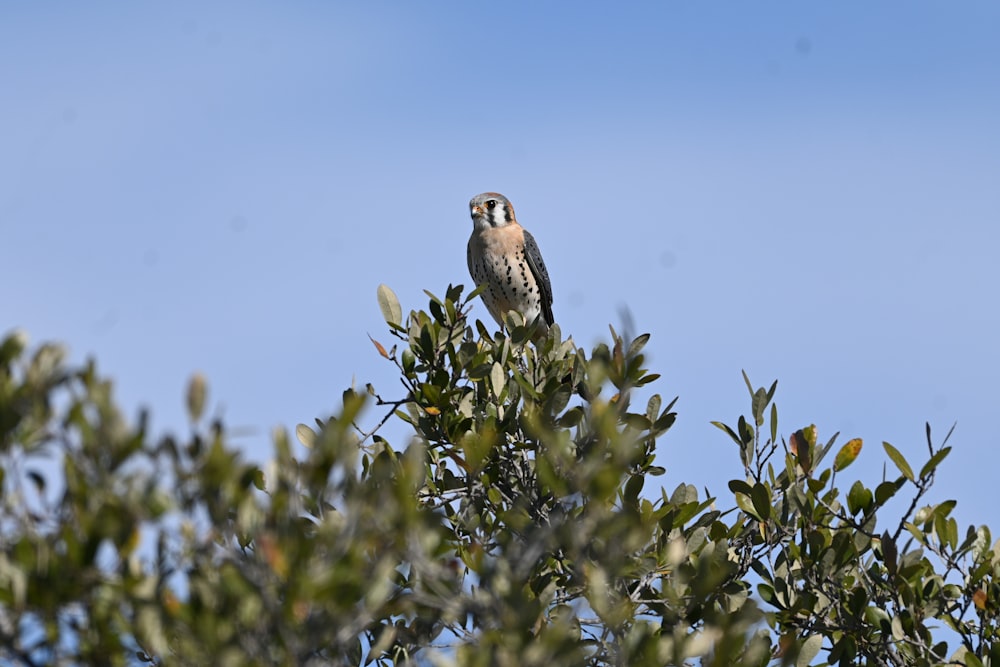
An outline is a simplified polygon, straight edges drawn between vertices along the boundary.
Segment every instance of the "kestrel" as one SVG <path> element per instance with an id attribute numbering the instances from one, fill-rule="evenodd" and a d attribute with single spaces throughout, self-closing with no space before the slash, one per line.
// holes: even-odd
<path id="1" fill-rule="evenodd" d="M 516 220 L 513 207 L 507 198 L 498 193 L 488 192 L 476 196 L 469 202 L 474 228 L 467 247 L 467 259 L 470 273 L 477 286 L 486 285 L 482 298 L 491 316 L 503 327 L 503 316 L 511 310 L 519 312 L 528 324 L 540 317 L 540 327 L 543 332 L 554 322 L 551 306 L 553 299 L 549 276 L 535 240 Z"/>

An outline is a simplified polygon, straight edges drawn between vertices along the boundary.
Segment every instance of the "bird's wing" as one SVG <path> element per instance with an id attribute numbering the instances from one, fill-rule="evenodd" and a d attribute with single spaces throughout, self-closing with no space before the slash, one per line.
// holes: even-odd
<path id="1" fill-rule="evenodd" d="M 550 278 L 536 242 L 532 235 L 527 230 L 523 231 L 525 252 L 528 265 L 535 279 L 539 292 L 541 307 L 546 322 L 549 326 L 555 323 L 551 307 L 553 300 Z"/>

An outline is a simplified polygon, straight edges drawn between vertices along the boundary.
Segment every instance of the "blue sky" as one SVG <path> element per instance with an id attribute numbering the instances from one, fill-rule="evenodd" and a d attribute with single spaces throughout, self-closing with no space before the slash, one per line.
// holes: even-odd
<path id="1" fill-rule="evenodd" d="M 847 472 L 875 483 L 882 471 L 882 439 L 921 462 L 925 420 L 941 435 L 959 422 L 933 501 L 957 497 L 959 524 L 987 522 L 997 529 L 998 390 L 1000 191 L 1000 5 L 988 2 L 554 3 L 175 3 L 5 3 L 0 10 L 0 331 L 21 327 L 36 341 L 65 340 L 77 361 L 94 354 L 129 408 L 151 405 L 156 429 L 184 432 L 183 385 L 195 369 L 208 375 L 212 399 L 253 459 L 267 457 L 270 430 L 329 414 L 353 378 L 391 396 L 399 385 L 366 336 L 388 341 L 374 295 L 379 282 L 392 286 L 407 309 L 426 307 L 423 288 L 441 294 L 449 283 L 470 283 L 465 264 L 469 197 L 490 189 L 506 194 L 541 247 L 553 279 L 556 321 L 584 347 L 604 339 L 624 306 L 652 337 L 648 350 L 664 396 L 680 395 L 678 424 L 660 443 L 667 488 L 686 481 L 723 493 L 725 480 L 741 475 L 735 447 L 708 421 L 733 421 L 748 405 L 741 369 L 758 385 L 777 380 L 783 434 L 814 421 L 823 440 L 836 431 L 867 442 L 860 463 Z"/>

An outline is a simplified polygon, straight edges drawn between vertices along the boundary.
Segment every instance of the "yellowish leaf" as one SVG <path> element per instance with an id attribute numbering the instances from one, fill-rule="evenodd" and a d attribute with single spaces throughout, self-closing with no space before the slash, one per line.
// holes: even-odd
<path id="1" fill-rule="evenodd" d="M 840 450 L 835 458 L 833 467 L 835 471 L 839 472 L 847 467 L 856 460 L 862 448 L 863 443 L 861 438 L 854 438 L 847 442 Z"/>
<path id="2" fill-rule="evenodd" d="M 264 559 L 279 578 L 283 579 L 287 576 L 288 570 L 288 564 L 286 556 L 276 541 L 269 534 L 263 534 L 257 540 L 257 545 L 263 555 Z"/>
<path id="3" fill-rule="evenodd" d="M 176 616 L 179 612 L 181 608 L 181 604 L 173 592 L 169 589 L 165 588 L 162 597 L 163 606 L 171 616 Z"/>
<path id="4" fill-rule="evenodd" d="M 189 419 L 193 422 L 199 421 L 204 411 L 207 394 L 207 383 L 205 377 L 200 373 L 195 373 L 191 378 L 188 385 L 186 399 Z"/>

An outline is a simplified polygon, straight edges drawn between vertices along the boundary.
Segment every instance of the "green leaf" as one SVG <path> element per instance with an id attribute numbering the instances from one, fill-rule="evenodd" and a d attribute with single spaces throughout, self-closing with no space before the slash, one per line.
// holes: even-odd
<path id="1" fill-rule="evenodd" d="M 754 430 L 742 415 L 738 420 L 738 428 L 741 438 L 741 446 L 748 446 L 754 441 Z"/>
<path id="2" fill-rule="evenodd" d="M 880 538 L 881 549 L 883 561 L 890 576 L 895 576 L 897 568 L 898 549 L 893 539 L 886 530 Z"/>
<path id="3" fill-rule="evenodd" d="M 198 422 L 201 418 L 204 411 L 207 395 L 207 384 L 204 376 L 200 373 L 195 373 L 189 381 L 186 396 L 186 401 L 189 418 L 191 422 Z"/>
<path id="4" fill-rule="evenodd" d="M 639 494 L 643 487 L 645 479 L 644 475 L 633 475 L 626 483 L 623 496 L 625 501 L 631 505 L 636 505 L 637 503 Z"/>
<path id="5" fill-rule="evenodd" d="M 857 651 L 857 647 L 856 642 L 851 635 L 846 635 L 839 640 L 835 642 L 827 656 L 827 664 L 832 665 L 836 663 L 846 666 L 853 664 Z"/>
<path id="6" fill-rule="evenodd" d="M 634 413 L 626 413 L 621 418 L 625 425 L 637 431 L 643 431 L 648 429 L 652 426 L 647 416 Z"/>
<path id="7" fill-rule="evenodd" d="M 660 394 L 653 394 L 647 401 L 646 413 L 651 421 L 655 421 L 659 413 L 662 401 Z"/>
<path id="8" fill-rule="evenodd" d="M 491 386 L 494 396 L 498 398 L 502 397 L 504 389 L 506 388 L 506 382 L 507 378 L 502 367 L 498 362 L 494 362 L 490 371 L 490 376 Z"/>
<path id="9" fill-rule="evenodd" d="M 678 506 L 693 502 L 697 502 L 697 488 L 692 485 L 682 483 L 676 487 L 670 497 L 670 503 Z"/>
<path id="10" fill-rule="evenodd" d="M 848 494 L 848 506 L 849 512 L 853 515 L 857 515 L 859 512 L 866 511 L 870 508 L 874 499 L 872 492 L 859 481 L 855 481 Z"/>
<path id="11" fill-rule="evenodd" d="M 310 427 L 301 423 L 297 425 L 295 430 L 297 439 L 307 448 L 312 448 L 315 442 L 316 434 Z"/>
<path id="12" fill-rule="evenodd" d="M 402 352 L 402 365 L 404 373 L 408 375 L 413 372 L 415 365 L 415 356 L 410 348 L 406 347 Z"/>
<path id="13" fill-rule="evenodd" d="M 770 516 L 772 507 L 770 494 L 766 487 L 763 483 L 758 483 L 753 488 L 751 494 L 751 498 L 754 508 L 761 519 L 766 521 Z"/>
<path id="14" fill-rule="evenodd" d="M 970 652 L 966 652 L 963 657 L 964 657 L 964 662 L 966 667 L 984 667 L 982 662 L 975 654 Z"/>
<path id="15" fill-rule="evenodd" d="M 803 643 L 796 661 L 796 667 L 807 667 L 819 652 L 822 645 L 823 636 L 819 634 L 814 634 L 807 638 Z"/>
<path id="16" fill-rule="evenodd" d="M 444 324 L 446 321 L 444 306 L 440 302 L 435 299 L 429 303 L 429 309 L 435 321 Z"/>
<path id="17" fill-rule="evenodd" d="M 650 337 L 650 333 L 644 333 L 634 339 L 629 346 L 628 355 L 630 357 L 635 357 L 643 348 L 647 343 Z"/>
<path id="18" fill-rule="evenodd" d="M 766 391 L 762 388 L 760 388 L 753 394 L 752 401 L 752 410 L 756 426 L 759 427 L 764 424 L 764 412 L 766 408 L 768 400 Z"/>
<path id="19" fill-rule="evenodd" d="M 947 500 L 933 507 L 933 513 L 946 517 L 950 515 L 952 511 L 957 505 L 957 501 L 953 500 Z"/>
<path id="20" fill-rule="evenodd" d="M 864 615 L 865 621 L 870 624 L 878 626 L 885 632 L 890 623 L 890 615 L 883 609 L 876 606 L 870 606 L 865 609 Z"/>
<path id="21" fill-rule="evenodd" d="M 254 485 L 258 490 L 262 491 L 266 491 L 266 482 L 263 470 L 258 468 L 253 471 L 252 480 Z"/>
<path id="22" fill-rule="evenodd" d="M 750 484 L 742 480 L 730 480 L 727 487 L 734 493 L 741 493 L 749 497 L 752 493 L 752 488 Z"/>
<path id="23" fill-rule="evenodd" d="M 906 636 L 900 616 L 898 615 L 892 617 L 891 622 L 891 633 L 894 640 L 899 641 L 903 640 Z"/>
<path id="24" fill-rule="evenodd" d="M 721 422 L 715 421 L 711 421 L 710 423 L 728 434 L 736 444 L 742 447 L 743 443 L 734 431 L 730 427 L 725 424 Z"/>
<path id="25" fill-rule="evenodd" d="M 896 481 L 888 481 L 880 483 L 876 488 L 875 493 L 875 501 L 880 506 L 884 505 L 888 500 L 894 496 L 901 486 L 905 482 L 904 478 L 900 478 Z"/>
<path id="26" fill-rule="evenodd" d="M 934 453 L 925 465 L 921 469 L 919 477 L 922 479 L 932 474 L 938 466 L 950 452 L 952 448 L 949 445 Z"/>
<path id="27" fill-rule="evenodd" d="M 757 592 L 761 599 L 767 603 L 772 605 L 777 606 L 777 602 L 775 592 L 773 587 L 764 583 L 759 583 L 757 586 Z"/>
<path id="28" fill-rule="evenodd" d="M 7 365 L 13 360 L 20 356 L 28 345 L 29 339 L 26 333 L 21 330 L 14 330 L 7 335 L 0 344 L 0 367 Z"/>
<path id="29" fill-rule="evenodd" d="M 772 403 L 771 405 L 770 426 L 770 430 L 771 442 L 777 442 L 778 421 L 778 417 L 776 404 Z"/>
<path id="30" fill-rule="evenodd" d="M 635 385 L 638 387 L 644 386 L 657 380 L 662 376 L 656 373 L 649 373 L 636 380 Z"/>
<path id="31" fill-rule="evenodd" d="M 884 449 L 888 455 L 906 479 L 912 482 L 915 480 L 914 475 L 911 468 L 903 456 L 897 449 L 887 442 L 883 442 Z"/>
<path id="32" fill-rule="evenodd" d="M 740 509 L 747 514 L 761 521 L 761 518 L 758 514 L 754 506 L 750 497 L 741 493 L 737 493 L 735 496 L 735 501 Z"/>
<path id="33" fill-rule="evenodd" d="M 670 428 L 676 420 L 676 413 L 668 412 L 664 411 L 656 420 L 653 425 L 653 429 L 656 434 L 662 433 Z"/>
<path id="34" fill-rule="evenodd" d="M 402 326 L 402 313 L 400 304 L 398 299 L 394 292 L 386 284 L 380 284 L 377 289 L 377 297 L 380 310 L 386 322 L 391 325 Z"/>

